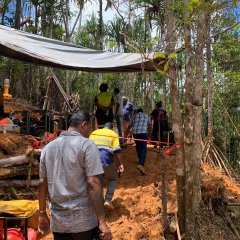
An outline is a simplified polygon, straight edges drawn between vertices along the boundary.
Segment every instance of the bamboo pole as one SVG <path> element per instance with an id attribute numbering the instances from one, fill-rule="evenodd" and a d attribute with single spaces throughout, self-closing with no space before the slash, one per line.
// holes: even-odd
<path id="1" fill-rule="evenodd" d="M 223 167 L 225 171 L 229 178 L 232 178 L 231 175 L 228 170 L 225 164 L 221 158 L 218 160 L 222 162 L 220 163 Z M 212 151 L 216 158 L 218 158 L 217 155 L 216 150 L 213 145 L 213 151 Z"/>
<path id="2" fill-rule="evenodd" d="M 219 148 L 214 144 L 213 146 L 215 147 L 218 153 L 223 159 L 224 161 L 228 166 L 236 179 L 240 179 L 239 178 L 230 164 L 225 156 Z"/>

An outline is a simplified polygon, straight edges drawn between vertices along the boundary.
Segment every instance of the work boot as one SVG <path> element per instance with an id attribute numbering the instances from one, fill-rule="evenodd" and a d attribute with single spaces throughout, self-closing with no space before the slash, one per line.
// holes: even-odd
<path id="1" fill-rule="evenodd" d="M 114 210 L 114 207 L 111 201 L 106 200 L 104 204 L 104 206 L 105 208 L 110 210 Z"/>
<path id="2" fill-rule="evenodd" d="M 143 166 L 139 164 L 138 164 L 137 168 L 140 172 L 141 174 L 146 175 L 146 173 L 144 167 L 145 166 Z"/>

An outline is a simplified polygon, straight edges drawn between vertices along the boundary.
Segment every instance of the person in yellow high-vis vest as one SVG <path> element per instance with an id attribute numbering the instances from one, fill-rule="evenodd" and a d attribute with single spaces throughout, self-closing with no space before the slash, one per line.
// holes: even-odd
<path id="1" fill-rule="evenodd" d="M 111 94 L 107 92 L 108 88 L 108 86 L 106 83 L 102 83 L 99 88 L 100 92 L 97 96 L 96 96 L 94 101 L 97 108 L 96 113 L 96 117 L 98 125 L 99 128 L 103 128 L 104 124 L 108 122 L 113 122 L 113 118 L 114 118 L 113 114 L 113 110 L 112 108 L 114 104 L 114 100 L 112 94 Z"/>

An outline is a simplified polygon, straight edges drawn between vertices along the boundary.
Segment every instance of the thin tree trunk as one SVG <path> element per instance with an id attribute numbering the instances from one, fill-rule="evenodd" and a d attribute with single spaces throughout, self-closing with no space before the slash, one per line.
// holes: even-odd
<path id="1" fill-rule="evenodd" d="M 206 44 L 206 59 L 207 73 L 208 91 L 208 135 L 212 136 L 213 134 L 213 84 L 212 79 L 211 60 L 211 49 L 210 26 L 211 16 L 209 12 L 206 17 L 206 22 L 207 34 L 206 39 L 208 39 L 207 43 Z"/>
<path id="2" fill-rule="evenodd" d="M 167 96 L 167 92 L 166 81 L 167 81 L 164 77 L 162 85 L 163 92 L 162 101 L 163 110 L 164 108 L 166 111 L 166 106 Z"/>
<path id="3" fill-rule="evenodd" d="M 184 0 L 184 34 L 186 57 L 186 76 L 185 87 L 186 91 L 185 110 L 184 134 L 185 168 L 185 229 L 186 239 L 191 239 L 189 235 L 193 234 L 191 238 L 195 240 L 194 230 L 195 232 L 195 213 L 193 201 L 194 196 L 193 187 L 195 183 L 194 182 L 193 171 L 194 173 L 194 157 L 195 159 L 194 150 L 194 143 L 193 139 L 194 131 L 194 125 L 193 127 L 194 122 L 193 101 L 194 81 L 193 77 L 194 67 L 194 62 L 192 44 L 191 28 L 191 24 L 190 13 L 188 8 L 189 4 L 189 0 Z"/>
<path id="4" fill-rule="evenodd" d="M 196 216 L 199 211 L 199 206 L 201 197 L 200 180 L 200 172 L 201 158 L 202 150 L 201 146 L 202 140 L 202 117 L 203 99 L 202 95 L 203 81 L 203 50 L 205 43 L 206 27 L 201 23 L 205 22 L 205 15 L 203 10 L 199 10 L 199 13 L 197 21 L 197 38 L 196 61 L 196 79 L 195 83 L 194 104 L 194 158 L 193 173 L 195 185 L 194 183 L 193 188 L 193 208 L 195 211 Z"/>
<path id="5" fill-rule="evenodd" d="M 20 25 L 21 11 L 21 0 L 16 0 L 16 8 L 15 17 L 15 21 L 14 28 L 16 29 L 20 29 Z"/>
<path id="6" fill-rule="evenodd" d="M 99 0 L 99 49 L 102 50 L 103 50 L 103 42 L 104 38 L 103 33 L 103 8 L 102 10 L 103 1 L 101 0 Z"/>
<path id="7" fill-rule="evenodd" d="M 4 25 L 5 21 L 5 17 L 8 7 L 9 4 L 11 0 L 8 0 L 4 1 L 1 14 L 2 19 L 1 20 L 1 24 Z"/>
<path id="8" fill-rule="evenodd" d="M 35 25 L 34 33 L 37 34 L 38 32 L 38 5 L 36 4 L 34 5 L 35 9 L 35 15 L 34 24 L 35 22 L 34 27 Z"/>
<path id="9" fill-rule="evenodd" d="M 175 132 L 175 139 L 177 143 L 183 143 L 183 126 L 181 116 L 180 108 L 179 95 L 177 86 L 176 59 L 172 59 L 169 63 L 169 70 L 168 75 L 169 73 L 170 91 L 170 100 L 172 108 L 172 112 L 174 112 L 173 117 L 172 115 L 174 134 Z M 185 186 L 184 167 L 184 155 L 183 146 L 178 145 L 176 149 L 176 153 L 175 157 L 177 165 L 176 173 L 177 187 L 177 191 L 178 211 L 180 227 L 184 232 L 185 214 L 185 190 L 184 184 Z M 171 10 L 171 4 L 168 0 L 164 0 L 164 3 L 166 11 L 166 23 L 167 33 L 166 37 L 167 49 L 167 54 L 175 52 L 176 37 L 175 18 L 173 13 Z"/>

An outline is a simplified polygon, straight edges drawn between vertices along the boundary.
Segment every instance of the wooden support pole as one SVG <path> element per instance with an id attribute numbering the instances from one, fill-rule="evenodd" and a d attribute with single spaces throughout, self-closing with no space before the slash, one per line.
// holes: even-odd
<path id="1" fill-rule="evenodd" d="M 64 99 L 64 100 L 66 103 L 71 113 L 72 111 L 73 113 L 73 111 L 69 103 L 69 101 L 68 97 L 62 87 L 58 79 L 54 73 L 53 72 L 51 68 L 50 69 L 50 70 L 53 76 L 53 79 L 57 86 Z"/>

